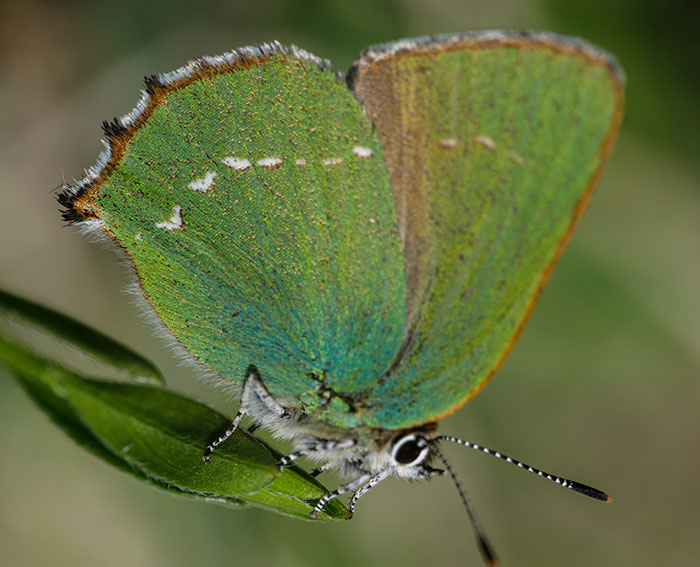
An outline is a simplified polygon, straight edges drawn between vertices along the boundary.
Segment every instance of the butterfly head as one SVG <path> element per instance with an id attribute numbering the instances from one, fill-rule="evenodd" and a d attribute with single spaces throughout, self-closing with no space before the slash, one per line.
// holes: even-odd
<path id="1" fill-rule="evenodd" d="M 425 428 L 415 430 L 403 431 L 394 436 L 387 447 L 389 458 L 389 463 L 395 476 L 410 480 L 428 480 L 431 476 L 444 474 L 445 470 L 433 468 L 430 464 L 437 455 L 435 451 L 435 440 Z"/>

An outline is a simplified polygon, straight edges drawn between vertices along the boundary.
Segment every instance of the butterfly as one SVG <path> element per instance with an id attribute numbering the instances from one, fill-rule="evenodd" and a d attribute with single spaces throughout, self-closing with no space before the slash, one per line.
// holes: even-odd
<path id="1" fill-rule="evenodd" d="M 232 426 L 208 448 L 205 458 L 236 431 L 244 416 L 292 444 L 294 450 L 279 463 L 285 467 L 304 455 L 321 464 L 316 473 L 336 467 L 349 481 L 319 499 L 312 516 L 339 494 L 351 493 L 350 512 L 363 494 L 389 476 L 421 481 L 446 472 L 452 476 L 468 511 L 487 564 L 496 562 L 466 495 L 439 445 L 451 441 L 498 457 L 592 498 L 609 500 L 603 491 L 549 474 L 481 446 L 437 432 L 437 422 L 466 403 L 486 384 L 512 347 L 554 265 L 588 203 L 618 131 L 623 107 L 623 74 L 613 57 L 585 42 L 548 33 L 488 31 L 398 41 L 366 49 L 345 74 L 304 50 L 273 43 L 195 60 L 173 72 L 147 77 L 141 98 L 131 113 L 103 124 L 106 150 L 82 180 L 64 187 L 59 197 L 65 220 L 112 239 L 131 259 L 144 297 L 165 328 L 189 354 L 239 389 L 241 404 Z"/>

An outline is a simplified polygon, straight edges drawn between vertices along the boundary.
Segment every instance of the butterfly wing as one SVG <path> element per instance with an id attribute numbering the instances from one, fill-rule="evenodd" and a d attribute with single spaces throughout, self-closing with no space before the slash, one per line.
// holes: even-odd
<path id="1" fill-rule="evenodd" d="M 326 403 L 335 413 L 347 409 L 353 392 L 367 388 L 367 382 L 388 369 L 401 342 L 405 313 L 405 281 L 392 194 L 379 138 L 342 78 L 324 62 L 298 49 L 269 45 L 196 61 L 181 70 L 147 80 L 147 92 L 133 112 L 105 127 L 110 142 L 107 154 L 78 186 L 66 189 L 61 198 L 67 220 L 81 221 L 110 235 L 133 261 L 143 293 L 165 326 L 186 349 L 214 371 L 240 384 L 249 364 L 257 365 L 267 389 L 277 398 L 310 413 Z M 336 388 L 347 394 L 346 402 L 329 394 Z"/>
<path id="2" fill-rule="evenodd" d="M 379 379 L 364 401 L 363 420 L 370 426 L 394 429 L 437 419 L 461 406 L 485 384 L 512 346 L 552 268 L 590 198 L 618 128 L 622 104 L 622 77 L 612 58 L 582 42 L 545 34 L 516 34 L 489 32 L 414 41 L 409 40 L 370 49 L 361 55 L 351 70 L 349 83 L 377 129 L 383 145 L 395 198 L 407 280 L 407 317 L 402 345 L 389 372 Z"/>

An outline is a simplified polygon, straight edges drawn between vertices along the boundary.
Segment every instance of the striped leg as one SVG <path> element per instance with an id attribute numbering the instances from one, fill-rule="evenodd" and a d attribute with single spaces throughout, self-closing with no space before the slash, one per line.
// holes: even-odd
<path id="1" fill-rule="evenodd" d="M 332 468 L 332 463 L 328 462 L 313 470 L 310 474 L 311 476 L 316 477 Z"/>
<path id="2" fill-rule="evenodd" d="M 370 475 L 362 475 L 362 476 L 349 483 L 340 486 L 336 489 L 327 493 L 320 499 L 311 513 L 310 516 L 315 519 L 329 501 L 338 496 L 347 492 L 356 490 L 370 480 Z"/>
<path id="3" fill-rule="evenodd" d="M 239 426 L 242 418 L 248 412 L 251 395 L 257 396 L 267 408 L 281 417 L 288 415 L 288 411 L 274 400 L 274 399 L 267 391 L 261 381 L 256 368 L 251 365 L 247 371 L 245 380 L 239 409 L 233 421 L 225 433 L 209 445 L 205 451 L 203 458 L 206 462 L 211 461 L 211 454 L 223 443 L 235 433 Z"/>
<path id="4" fill-rule="evenodd" d="M 235 433 L 245 412 L 245 409 L 242 403 L 240 408 L 231 424 L 224 434 L 208 445 L 203 455 L 203 459 L 206 463 L 211 461 L 211 455 L 216 449 L 219 446 L 223 443 Z"/>
<path id="5" fill-rule="evenodd" d="M 330 439 L 316 439 L 313 445 L 287 455 L 281 459 L 278 464 L 280 468 L 291 465 L 298 458 L 322 451 L 330 451 L 350 448 L 358 444 L 355 439 L 349 438 L 340 440 Z M 319 474 L 331 467 L 327 463 L 319 468 Z"/>
<path id="6" fill-rule="evenodd" d="M 386 471 L 382 471 L 382 472 L 372 477 L 354 493 L 349 502 L 349 506 L 348 506 L 350 514 L 347 519 L 351 519 L 353 517 L 356 503 L 362 495 L 363 495 L 380 482 L 388 477 L 389 473 Z"/>

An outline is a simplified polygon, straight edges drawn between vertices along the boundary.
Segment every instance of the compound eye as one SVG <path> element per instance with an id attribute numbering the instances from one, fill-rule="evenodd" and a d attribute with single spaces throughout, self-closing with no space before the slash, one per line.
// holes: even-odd
<path id="1" fill-rule="evenodd" d="M 392 456 L 396 463 L 402 465 L 410 465 L 422 461 L 428 448 L 427 441 L 423 438 L 412 434 L 403 437 L 395 444 L 392 452 Z"/>

